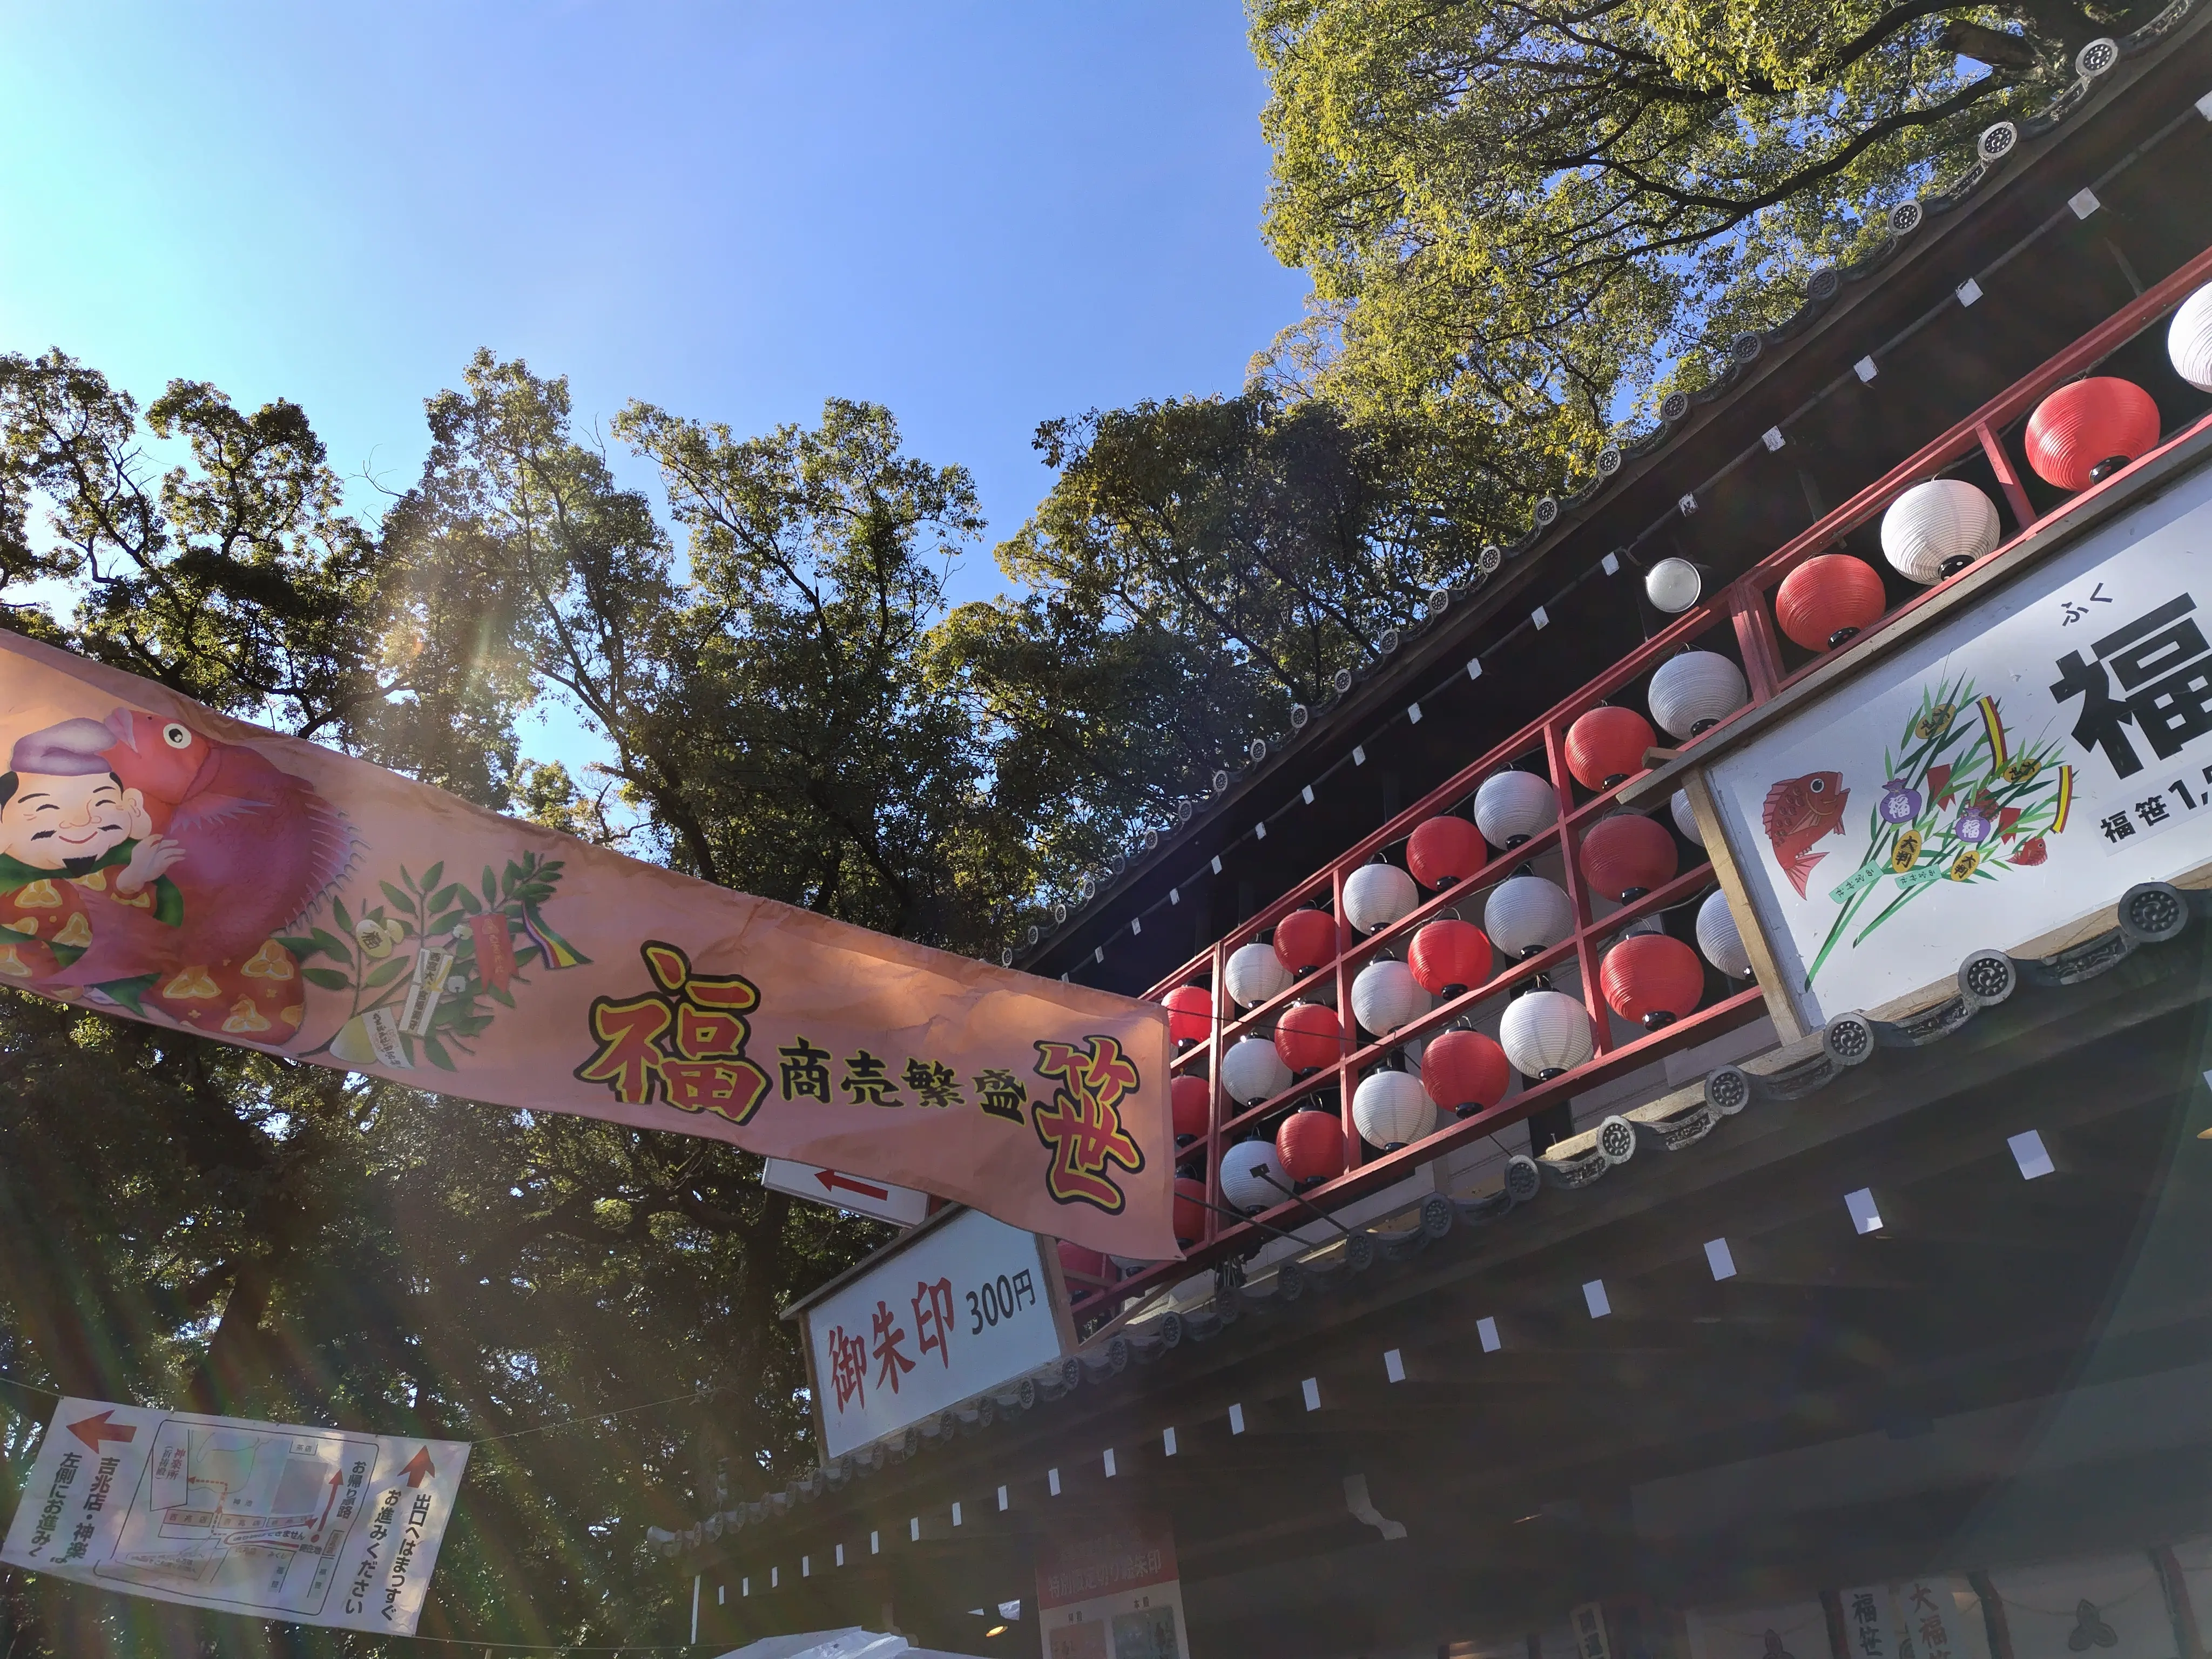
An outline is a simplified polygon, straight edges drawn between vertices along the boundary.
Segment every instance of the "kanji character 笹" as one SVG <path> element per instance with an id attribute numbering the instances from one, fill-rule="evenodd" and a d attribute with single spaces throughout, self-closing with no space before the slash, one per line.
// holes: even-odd
<path id="1" fill-rule="evenodd" d="M 1145 1155 L 1121 1120 L 1119 1103 L 1139 1087 L 1139 1070 L 1114 1036 L 1094 1035 L 1081 1048 L 1064 1042 L 1037 1041 L 1037 1074 L 1059 1084 L 1049 1102 L 1036 1104 L 1031 1122 L 1040 1141 L 1054 1153 L 1046 1177 L 1048 1194 L 1058 1202 L 1085 1201 L 1112 1214 L 1121 1212 L 1126 1197 L 1108 1170 L 1115 1164 L 1134 1174 L 1145 1167 Z"/>

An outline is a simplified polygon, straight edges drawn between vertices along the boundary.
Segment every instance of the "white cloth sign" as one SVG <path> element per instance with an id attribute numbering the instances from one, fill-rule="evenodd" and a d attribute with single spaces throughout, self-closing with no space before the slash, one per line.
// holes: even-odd
<path id="1" fill-rule="evenodd" d="M 804 1310 L 824 1458 L 834 1458 L 1062 1357 L 1066 1348 L 1055 1278 L 1048 1269 L 1044 1241 L 974 1210 L 914 1234 L 912 1243 L 882 1257 L 877 1264 Z"/>
<path id="2" fill-rule="evenodd" d="M 2201 468 L 1888 656 L 1715 764 L 1711 775 L 1723 823 L 1790 994 L 1813 1024 L 1942 982 L 1972 948 L 2008 950 L 2078 921 L 2143 881 L 2171 878 L 2212 859 L 2212 466 Z"/>
<path id="3" fill-rule="evenodd" d="M 465 1443 L 410 1439 L 170 1412 L 69 1398 L 55 1410 L 0 1556 L 7 1565 L 125 1594 L 289 1621 L 400 1635 L 414 1633 L 471 1448 Z"/>
<path id="4" fill-rule="evenodd" d="M 1931 1576 L 1903 1581 L 1888 1587 L 1901 1659 L 1990 1659 L 1986 1623 L 1980 1601 L 1965 1579 Z"/>

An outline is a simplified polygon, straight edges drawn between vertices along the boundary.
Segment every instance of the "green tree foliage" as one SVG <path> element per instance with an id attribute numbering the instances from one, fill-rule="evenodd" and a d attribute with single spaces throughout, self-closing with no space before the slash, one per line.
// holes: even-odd
<path id="1" fill-rule="evenodd" d="M 662 757 L 653 772 L 624 775 L 672 830 L 678 860 L 703 873 L 742 867 L 750 890 L 958 951 L 994 945 L 1027 878 L 1022 817 L 1003 810 L 967 709 L 929 684 L 923 664 L 951 559 L 983 527 L 968 473 L 905 457 L 891 413 L 878 405 L 830 399 L 815 429 L 786 426 L 753 440 L 636 404 L 616 419 L 615 432 L 659 465 L 676 520 L 687 532 L 690 586 L 672 619 L 683 677 L 640 726 Z M 681 792 L 661 792 L 662 778 L 681 779 Z"/>
<path id="2" fill-rule="evenodd" d="M 1430 407 L 1504 453 L 1538 452 L 1556 471 L 1596 447 L 1624 404 L 1671 374 L 1695 379 L 1735 330 L 1772 323 L 1796 307 L 1804 275 L 1875 235 L 1876 213 L 1966 157 L 1982 128 L 2036 106 L 2072 76 L 2071 55 L 2089 39 L 2135 27 L 2160 7 L 2027 0 L 1985 6 L 1905 0 L 1250 0 L 1251 38 L 1272 88 L 1262 124 L 1276 153 L 1266 231 L 1281 258 L 1313 273 L 1316 313 L 1276 346 L 1275 370 L 1362 406 Z"/>
<path id="3" fill-rule="evenodd" d="M 71 638 L 85 653 L 237 714 L 269 717 L 303 734 L 343 742 L 355 736 L 368 709 L 403 684 L 378 676 L 374 658 L 385 579 L 374 536 L 342 511 L 341 487 L 302 411 L 280 400 L 247 416 L 210 386 L 177 380 L 144 413 L 97 373 L 54 352 L 35 361 L 0 354 L 0 570 L 12 581 L 44 577 L 77 578 L 84 597 Z M 143 447 L 149 437 L 184 450 L 179 462 L 156 475 Z M 34 523 L 33 498 L 51 504 L 43 524 Z"/>
<path id="4" fill-rule="evenodd" d="M 1020 822 L 994 804 L 990 747 L 931 659 L 945 558 L 979 527 L 966 475 L 907 457 L 887 411 L 833 401 L 819 426 L 749 440 L 639 407 L 617 427 L 668 479 L 668 514 L 690 538 L 682 564 L 647 496 L 618 486 L 605 456 L 574 435 L 566 385 L 483 355 L 428 406 L 432 447 L 421 481 L 376 525 L 349 517 L 306 417 L 288 404 L 241 415 L 210 387 L 179 382 L 144 412 L 94 372 L 58 356 L 0 359 L 0 561 L 11 626 L 574 834 L 621 843 L 703 877 L 958 949 L 993 941 L 1036 866 Z M 66 1392 L 480 1442 L 423 1628 L 435 1635 L 605 1643 L 681 1630 L 672 1576 L 640 1551 L 647 1523 L 685 1525 L 708 1507 L 720 1466 L 732 1502 L 780 1484 L 805 1455 L 805 1371 L 781 1304 L 848 1264 L 882 1230 L 762 1189 L 757 1159 L 722 1146 L 569 1118 L 494 1110 L 9 994 L 0 999 L 0 1255 L 22 1270 L 0 1275 L 0 1372 Z M 0 1649 L 36 1656 L 368 1653 L 368 1640 L 206 1616 L 0 1574 Z M 605 741 L 603 772 L 524 761 L 516 723 L 544 699 L 564 699 Z M 52 1401 L 2 1383 L 0 1451 L 18 1473 Z M 33 581 L 73 586 L 71 614 L 24 601 Z"/>
<path id="5" fill-rule="evenodd" d="M 996 746 L 998 775 L 1025 792 L 1020 805 L 1060 858 L 1092 857 L 1203 791 L 1223 757 L 1287 730 L 1290 705 L 1328 702 L 1340 676 L 1379 664 L 1389 631 L 1409 625 L 1434 588 L 1471 580 L 1480 550 L 1480 527 L 1512 485 L 1434 423 L 1378 415 L 1355 420 L 1328 399 L 1284 400 L 1265 387 L 1233 398 L 1178 399 L 1044 424 L 1036 442 L 1057 480 L 1030 521 L 997 551 L 1001 569 L 1028 591 L 1021 597 L 962 606 L 939 631 L 939 672 L 973 701 Z"/>

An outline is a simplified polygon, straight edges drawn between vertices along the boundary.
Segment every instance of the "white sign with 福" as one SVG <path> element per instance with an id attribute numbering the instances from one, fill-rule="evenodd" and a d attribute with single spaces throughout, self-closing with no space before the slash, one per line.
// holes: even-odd
<path id="1" fill-rule="evenodd" d="M 904 1227 L 915 1226 L 928 1215 L 929 1195 L 920 1191 L 793 1160 L 768 1157 L 764 1161 L 762 1180 L 764 1187 Z"/>
<path id="2" fill-rule="evenodd" d="M 70 1398 L 58 1406 L 32 1468 L 0 1562 L 96 1587 L 177 1603 L 296 1622 L 399 1635 L 414 1633 L 469 1454 L 469 1445 L 168 1412 Z"/>
<path id="3" fill-rule="evenodd" d="M 920 1231 L 854 1278 L 805 1309 L 804 1318 L 823 1458 L 836 1457 L 1064 1356 L 1066 1331 L 1051 1242 L 974 1211 L 964 1211 Z"/>
<path id="4" fill-rule="evenodd" d="M 2140 882 L 2172 878 L 2212 860 L 2212 467 L 2200 467 L 1717 761 L 1709 774 L 1725 830 L 1788 993 L 1811 1024 L 1942 983 L 1973 948 L 2011 950 L 2081 921 Z"/>

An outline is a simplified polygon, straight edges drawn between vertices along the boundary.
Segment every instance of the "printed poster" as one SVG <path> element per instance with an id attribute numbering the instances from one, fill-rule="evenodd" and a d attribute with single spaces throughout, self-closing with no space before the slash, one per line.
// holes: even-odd
<path id="1" fill-rule="evenodd" d="M 1037 1592 L 1044 1659 L 1187 1659 L 1189 1651 L 1172 1529 L 1161 1519 L 1132 1518 L 1123 1523 L 1042 1540 L 1037 1559 Z"/>
<path id="2" fill-rule="evenodd" d="M 0 639 L 0 982 L 70 1004 L 504 1107 L 561 1111 L 708 1138 L 953 1199 L 1022 1227 L 1128 1256 L 1172 1258 L 1166 1015 L 1156 1006 L 1003 969 L 701 882 L 490 812 L 364 763 L 222 716 L 159 686 L 13 635 Z"/>
<path id="3" fill-rule="evenodd" d="M 1716 763 L 1710 774 L 1724 826 L 1791 996 L 1814 1024 L 1943 982 L 1972 949 L 2012 950 L 2110 906 L 2133 884 L 2176 878 L 2212 859 L 2212 467 L 2201 468 L 1875 664 L 1809 708 Z"/>
<path id="4" fill-rule="evenodd" d="M 24 1487 L 0 1563 L 101 1589 L 215 1610 L 398 1636 L 415 1632 L 469 1454 L 465 1443 L 400 1438 L 176 1413 L 70 1398 L 58 1404 Z"/>

